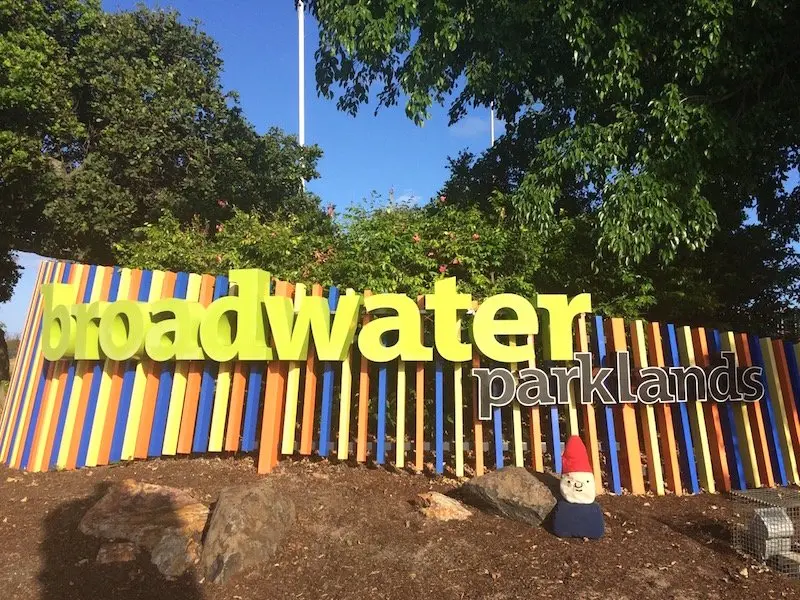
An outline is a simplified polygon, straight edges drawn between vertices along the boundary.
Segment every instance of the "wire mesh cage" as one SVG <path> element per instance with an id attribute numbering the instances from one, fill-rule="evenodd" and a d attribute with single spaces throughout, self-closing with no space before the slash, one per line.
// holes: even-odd
<path id="1" fill-rule="evenodd" d="M 734 524 L 731 539 L 735 550 L 756 560 L 765 563 L 776 572 L 800 579 L 800 489 L 765 488 L 732 492 L 733 498 L 741 503 L 740 521 Z"/>

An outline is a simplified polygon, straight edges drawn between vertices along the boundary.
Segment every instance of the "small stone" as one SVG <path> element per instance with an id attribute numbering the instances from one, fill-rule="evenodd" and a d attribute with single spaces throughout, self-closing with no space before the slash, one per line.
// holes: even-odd
<path id="1" fill-rule="evenodd" d="M 460 520 L 465 520 L 471 517 L 472 513 L 458 501 L 443 494 L 436 492 L 425 492 L 418 495 L 415 500 L 415 504 L 418 509 L 424 516 L 441 521 Z"/>
<path id="2" fill-rule="evenodd" d="M 20 501 L 22 503 L 27 503 L 28 499 L 27 497 L 23 497 Z"/>
<path id="3" fill-rule="evenodd" d="M 747 567 L 743 567 L 739 572 L 739 574 L 741 577 L 748 578 L 749 574 Z"/>
<path id="4" fill-rule="evenodd" d="M 108 564 L 128 562 L 136 560 L 137 549 L 136 545 L 130 542 L 119 542 L 117 543 L 107 543 L 102 545 L 99 550 L 97 555 L 96 562 L 100 564 Z"/>

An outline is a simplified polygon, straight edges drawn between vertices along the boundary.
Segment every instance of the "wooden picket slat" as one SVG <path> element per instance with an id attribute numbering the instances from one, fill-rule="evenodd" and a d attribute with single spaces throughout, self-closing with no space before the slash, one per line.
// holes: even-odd
<path id="1" fill-rule="evenodd" d="M 764 378 L 767 384 L 770 402 L 772 407 L 773 425 L 778 433 L 779 445 L 782 455 L 784 469 L 788 483 L 800 483 L 798 475 L 797 466 L 792 440 L 790 418 L 787 412 L 778 376 L 775 358 L 773 353 L 772 340 L 768 338 L 761 338 L 759 342 L 764 372 Z"/>
<path id="2" fill-rule="evenodd" d="M 338 435 L 337 458 L 340 460 L 347 460 L 349 453 L 352 380 L 353 376 L 352 363 L 352 346 L 348 351 L 346 358 L 342 361 L 341 372 L 340 397 L 339 424 Z M 405 439 L 401 437 L 400 402 L 398 400 L 398 439 Z M 345 294 L 350 296 L 355 295 L 354 289 L 347 289 Z M 401 384 L 398 380 L 398 397 L 401 392 Z M 402 468 L 402 461 L 398 461 L 398 468 Z M 398 451 L 398 460 L 401 455 Z M 404 381 L 402 391 L 404 392 Z M 404 416 L 404 406 L 403 408 L 403 418 Z"/>
<path id="3" fill-rule="evenodd" d="M 162 453 L 167 456 L 173 456 L 177 454 L 183 416 L 187 393 L 189 373 L 192 365 L 192 361 L 176 361 L 175 368 L 163 444 Z M 200 302 L 202 276 L 194 274 L 188 274 L 185 283 L 185 299 L 190 302 Z"/>
<path id="4" fill-rule="evenodd" d="M 281 454 L 290 455 L 294 453 L 297 428 L 297 412 L 299 397 L 299 390 L 301 375 L 301 363 L 297 361 L 290 361 L 288 365 L 286 404 L 284 413 L 283 434 L 281 448 Z M 293 308 L 295 315 L 300 311 L 306 292 L 304 284 L 298 283 L 293 288 L 294 301 Z"/>
<path id="5" fill-rule="evenodd" d="M 683 495 L 683 488 L 681 480 L 677 446 L 671 404 L 659 403 L 656 408 L 656 415 L 658 424 L 657 428 L 661 445 L 661 455 L 664 461 L 665 485 L 668 490 L 679 496 Z M 665 362 L 660 325 L 656 322 L 650 322 L 647 328 L 647 348 L 649 356 L 649 364 L 658 367 L 665 367 Z"/>
<path id="6" fill-rule="evenodd" d="M 622 428 L 624 442 L 621 447 L 622 453 L 623 475 L 627 477 L 626 483 L 630 492 L 634 494 L 644 494 L 645 491 L 641 455 L 636 418 L 636 412 L 632 404 L 622 404 L 618 411 L 620 417 L 619 422 Z M 625 336 L 624 320 L 617 318 L 612 318 L 607 321 L 610 332 L 611 351 L 616 353 L 625 351 L 627 347 Z"/>
<path id="7" fill-rule="evenodd" d="M 274 360 L 267 364 L 267 378 L 264 401 L 258 463 L 258 474 L 268 473 L 277 465 L 279 444 L 281 439 L 280 432 L 282 421 L 282 410 L 285 391 L 287 370 L 286 365 Z M 289 296 L 289 291 L 287 283 L 280 280 L 276 282 L 275 291 L 275 296 Z M 277 351 L 273 347 L 273 352 Z"/>
<path id="8" fill-rule="evenodd" d="M 664 495 L 665 491 L 661 458 L 658 442 L 658 432 L 654 407 L 649 404 L 643 404 L 639 409 L 640 422 L 643 434 L 645 451 L 647 462 L 648 483 L 650 491 L 658 495 Z M 634 367 L 638 370 L 649 366 L 643 322 L 636 319 L 630 326 L 631 343 Z"/>
<path id="9" fill-rule="evenodd" d="M 544 472 L 544 460 L 542 446 L 542 436 L 540 406 L 531 406 L 528 414 L 529 424 L 529 433 L 531 448 L 531 467 L 538 472 Z M 534 335 L 528 335 L 526 342 L 530 352 L 530 358 L 528 362 L 528 368 L 536 368 L 536 360 L 534 342 Z"/>
<path id="10" fill-rule="evenodd" d="M 596 491 L 599 494 L 603 492 L 602 472 L 601 465 L 597 424 L 594 404 L 582 404 L 581 409 L 583 424 L 583 438 L 591 463 L 595 481 Z M 577 352 L 588 352 L 589 345 L 586 318 L 584 314 L 580 314 L 575 329 L 574 341 Z"/>
<path id="11" fill-rule="evenodd" d="M 757 463 L 753 429 L 748 415 L 746 402 L 734 402 L 732 408 L 738 435 L 739 451 L 742 461 L 745 479 L 745 488 L 756 488 L 761 487 L 761 478 Z M 737 368 L 742 367 L 734 333 L 729 331 L 721 333 L 721 349 L 735 354 Z"/>
<path id="12" fill-rule="evenodd" d="M 424 465 L 424 408 L 425 380 L 424 376 L 425 370 L 425 363 L 421 361 L 417 361 L 415 371 L 415 456 L 414 467 L 416 471 L 422 472 Z M 420 295 L 417 299 L 417 303 L 420 310 L 424 309 L 424 296 Z M 420 332 L 420 339 L 424 344 L 424 320 L 422 320 L 422 326 Z"/>
<path id="13" fill-rule="evenodd" d="M 367 444 L 368 426 L 370 402 L 370 388 L 369 363 L 363 355 L 360 356 L 359 373 L 359 398 L 357 432 L 357 441 L 356 458 L 359 463 L 363 463 L 367 461 Z M 362 321 L 362 327 L 370 321 L 370 315 L 365 312 Z M 363 296 L 366 298 L 371 295 L 370 290 L 365 290 Z"/>
<path id="14" fill-rule="evenodd" d="M 718 487 L 727 492 L 731 491 L 731 481 L 723 431 L 717 403 L 713 401 L 706 401 L 701 408 L 705 414 L 704 420 L 709 443 L 709 448 L 711 453 L 712 467 Z M 692 343 L 696 364 L 702 367 L 708 367 L 710 363 L 706 335 L 704 328 L 692 328 Z"/>
<path id="15" fill-rule="evenodd" d="M 603 417 L 605 442 L 608 471 L 608 481 L 611 491 L 615 494 L 622 494 L 621 477 L 618 454 L 614 413 L 611 406 L 604 405 Z M 609 360 L 606 348 L 605 330 L 602 316 L 596 315 L 592 332 L 592 339 L 596 350 L 595 354 L 599 367 L 607 367 Z"/>
<path id="16" fill-rule="evenodd" d="M 794 464 L 795 474 L 798 468 L 796 462 L 797 453 L 800 452 L 800 421 L 791 382 L 787 359 L 783 343 L 779 340 L 772 340 L 771 356 L 778 380 L 789 430 L 792 448 L 791 457 Z M 798 483 L 796 479 L 794 483 Z"/>
<path id="17" fill-rule="evenodd" d="M 316 354 L 313 342 L 310 342 L 309 347 L 306 364 L 306 374 L 304 388 L 303 410 L 300 449 L 300 454 L 305 455 L 310 455 L 312 451 L 315 412 L 316 408 L 317 388 L 318 379 L 316 371 L 317 367 Z M 323 287 L 315 283 L 312 287 L 312 296 L 323 296 Z M 366 432 L 364 442 L 364 451 L 366 451 Z"/>
<path id="18" fill-rule="evenodd" d="M 335 369 L 334 363 L 326 360 L 323 364 L 323 379 L 321 405 L 319 443 L 319 455 L 322 457 L 327 457 L 330 451 L 331 427 L 331 422 L 334 399 Z M 335 312 L 338 305 L 339 295 L 339 289 L 335 286 L 330 286 L 328 294 L 329 308 L 332 314 Z"/>

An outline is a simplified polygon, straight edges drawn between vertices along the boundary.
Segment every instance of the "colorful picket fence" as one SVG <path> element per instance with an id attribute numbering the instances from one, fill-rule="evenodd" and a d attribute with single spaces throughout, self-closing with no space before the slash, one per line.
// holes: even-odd
<path id="1" fill-rule="evenodd" d="M 601 317 L 576 319 L 575 351 L 592 351 L 597 366 L 610 364 L 616 352 L 629 351 L 634 367 L 707 365 L 720 350 L 735 352 L 739 366 L 762 366 L 766 393 L 762 402 L 680 402 L 672 404 L 581 405 L 573 389 L 566 405 L 525 408 L 517 404 L 495 409 L 490 422 L 477 419 L 476 384 L 469 371 L 485 362 L 476 351 L 470 364 L 451 364 L 438 357 L 433 363 L 371 364 L 359 357 L 356 344 L 343 362 L 318 362 L 312 348 L 305 362 L 235 363 L 126 361 L 45 361 L 40 346 L 42 303 L 38 285 L 50 282 L 78 283 L 76 302 L 123 299 L 149 301 L 164 298 L 192 299 L 206 305 L 229 292 L 227 277 L 85 265 L 45 260 L 40 267 L 0 425 L 0 460 L 13 468 L 37 471 L 80 468 L 154 457 L 221 452 L 257 453 L 258 472 L 270 472 L 281 456 L 310 455 L 406 468 L 465 476 L 510 464 L 559 472 L 561 445 L 568 435 L 581 435 L 588 448 L 599 491 L 665 494 L 682 494 L 800 483 L 800 345 L 745 334 Z M 297 308 L 307 294 L 326 295 L 331 309 L 336 307 L 341 290 L 273 281 L 269 293 L 292 297 Z M 531 367 L 536 363 L 537 339 L 515 340 L 531 346 Z"/>

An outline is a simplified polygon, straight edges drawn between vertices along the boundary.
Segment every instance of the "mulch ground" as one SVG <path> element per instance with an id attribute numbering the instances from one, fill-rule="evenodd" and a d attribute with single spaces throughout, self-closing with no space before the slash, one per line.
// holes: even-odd
<path id="1" fill-rule="evenodd" d="M 126 478 L 188 488 L 210 505 L 221 488 L 259 479 L 250 458 L 159 460 L 71 472 L 27 474 L 0 468 L 0 592 L 3 598 L 117 600 L 150 598 L 159 600 L 325 598 L 469 599 L 556 598 L 618 599 L 668 598 L 705 599 L 800 598 L 800 582 L 753 565 L 730 550 L 730 526 L 743 507 L 724 496 L 706 494 L 693 497 L 602 497 L 600 501 L 606 514 L 607 535 L 602 541 L 560 540 L 546 531 L 478 512 L 468 522 L 431 522 L 418 515 L 411 504 L 417 493 L 430 490 L 447 491 L 455 482 L 373 468 L 305 462 L 285 463 L 271 476 L 297 507 L 297 523 L 274 559 L 262 568 L 237 577 L 224 587 L 198 582 L 195 575 L 167 582 L 144 557 L 133 563 L 105 566 L 94 562 L 100 543 L 79 533 L 78 524 L 83 514 L 111 483 Z"/>

